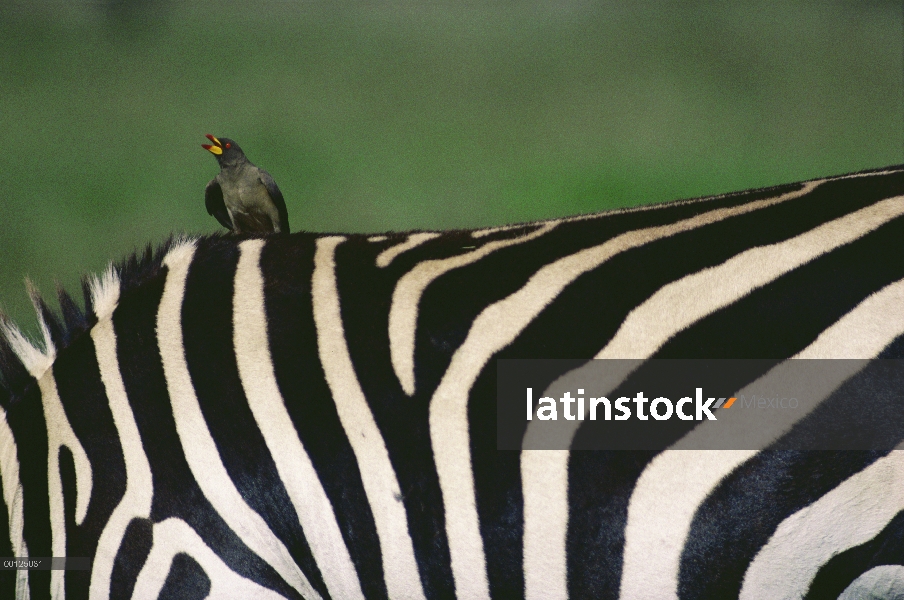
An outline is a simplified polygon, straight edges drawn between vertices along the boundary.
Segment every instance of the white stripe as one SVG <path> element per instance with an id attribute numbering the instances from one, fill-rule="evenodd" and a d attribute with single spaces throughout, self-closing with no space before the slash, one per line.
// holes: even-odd
<path id="1" fill-rule="evenodd" d="M 409 235 L 406 241 L 395 245 L 383 251 L 376 259 L 376 265 L 381 268 L 385 268 L 399 255 L 424 243 L 439 236 L 439 233 L 431 232 L 423 232 L 421 233 L 414 233 Z"/>
<path id="2" fill-rule="evenodd" d="M 381 548 L 387 591 L 390 598 L 424 598 L 407 522 L 401 491 L 385 445 L 358 381 L 345 339 L 335 272 L 335 249 L 346 238 L 340 237 L 317 238 L 312 282 L 313 315 L 317 332 L 318 354 L 342 424 L 357 460 L 365 492 L 372 510 Z"/>
<path id="3" fill-rule="evenodd" d="M 568 504 L 568 476 L 567 467 L 569 452 L 565 450 L 523 450 L 521 454 L 521 480 L 530 482 L 541 479 L 549 484 L 544 488 L 533 488 L 530 493 L 524 493 L 524 523 L 523 554 L 526 600 L 563 600 L 568 598 L 567 583 L 566 539 L 568 512 L 558 508 Z"/>
<path id="4" fill-rule="evenodd" d="M 112 320 L 112 313 L 119 300 L 119 281 L 114 272 L 105 286 L 103 309 L 98 312 L 104 316 L 91 331 L 101 378 L 123 453 L 126 473 L 126 490 L 100 535 L 91 573 L 90 600 L 101 600 L 109 597 L 111 576 L 116 555 L 119 551 L 127 526 L 133 518 L 149 518 L 153 493 L 151 469 L 142 446 L 140 434 L 126 393 L 117 355 L 117 342 Z"/>
<path id="5" fill-rule="evenodd" d="M 74 459 L 77 489 L 75 518 L 76 524 L 81 525 L 85 517 L 92 488 L 92 470 L 83 447 L 73 432 L 60 400 L 52 368 L 48 369 L 38 382 L 41 394 L 48 437 L 48 490 L 50 509 L 53 556 L 59 557 L 66 556 L 66 536 L 62 482 L 59 464 L 59 453 L 62 446 L 68 447 Z M 65 570 L 51 570 L 51 597 L 65 598 L 64 581 Z"/>
<path id="6" fill-rule="evenodd" d="M 621 593 L 623 599 L 677 598 L 678 572 L 680 557 L 695 511 L 721 480 L 737 467 L 757 453 L 753 451 L 709 451 L 681 450 L 664 452 L 655 458 L 641 475 L 630 500 L 622 574 Z M 869 297 L 825 331 L 810 345 L 792 358 L 869 358 L 876 355 L 899 335 L 904 334 L 904 319 L 899 308 L 904 289 L 904 280 L 890 285 Z M 838 372 L 834 379 L 818 382 L 821 388 L 814 397 L 826 398 L 855 372 Z M 711 427 L 703 424 L 673 446 L 700 448 Z M 737 393 L 742 395 L 746 389 L 762 389 L 767 378 L 783 379 L 782 371 L 789 367 L 786 362 L 778 365 L 760 379 Z M 839 340 L 861 336 L 861 341 L 853 347 L 857 353 L 869 349 L 871 354 L 852 355 Z M 782 434 L 773 432 L 768 438 L 753 441 L 763 446 Z M 865 323 L 886 322 L 887 327 L 861 329 Z M 759 597 L 774 597 L 768 594 Z"/>
<path id="7" fill-rule="evenodd" d="M 38 381 L 51 366 L 55 358 L 55 348 L 48 338 L 45 338 L 45 351 L 39 348 L 21 333 L 17 326 L 0 317 L 0 337 L 4 338 L 29 373 Z M 42 331 L 47 332 L 46 326 L 39 314 L 39 319 L 42 325 Z"/>
<path id="8" fill-rule="evenodd" d="M 118 304 L 120 293 L 120 281 L 118 273 L 111 263 L 110 263 L 101 276 L 92 276 L 89 280 L 89 285 L 92 309 L 98 320 L 102 320 L 108 317 L 110 317 Z"/>
<path id="9" fill-rule="evenodd" d="M 490 242 L 470 252 L 443 259 L 428 260 L 419 263 L 398 281 L 393 293 L 389 318 L 390 354 L 394 370 L 405 392 L 410 396 L 415 392 L 414 366 L 414 345 L 419 303 L 424 291 L 429 284 L 449 271 L 474 263 L 497 250 L 527 242 L 543 235 L 555 228 L 558 221 L 549 221 L 544 223 L 531 232 L 521 237 Z"/>
<path id="10" fill-rule="evenodd" d="M 198 403 L 185 359 L 181 323 L 181 311 L 187 273 L 195 251 L 194 243 L 190 242 L 171 250 L 162 263 L 169 268 L 157 316 L 157 338 L 177 431 L 186 461 L 203 494 L 227 524 L 246 545 L 272 567 L 287 583 L 301 594 L 310 596 L 312 588 L 282 542 L 269 528 L 264 520 L 246 504 L 231 480 L 221 460 Z"/>
<path id="11" fill-rule="evenodd" d="M 798 354 L 795 358 L 808 359 L 853 359 L 877 356 L 898 335 L 904 332 L 904 278 L 887 286 L 869 296 L 831 327 L 822 332 L 812 344 Z"/>
<path id="12" fill-rule="evenodd" d="M 904 597 L 904 566 L 898 565 L 881 565 L 872 568 L 858 577 L 843 591 L 837 600 L 853 600 L 874 599 L 899 600 Z"/>
<path id="13" fill-rule="evenodd" d="M 567 450 L 543 450 L 539 448 L 568 448 L 575 432 L 570 420 L 563 419 L 547 423 L 545 429 L 528 428 L 523 439 L 523 449 L 521 455 L 521 482 L 533 483 L 543 481 L 544 485 L 535 485 L 524 492 L 524 523 L 523 554 L 526 596 L 527 600 L 561 600 L 568 597 L 567 580 L 566 541 L 568 515 L 568 482 L 567 469 L 569 454 Z M 608 382 L 595 377 L 594 390 L 605 396 L 643 361 L 620 361 L 606 372 Z M 565 391 L 577 389 L 587 381 L 580 368 L 564 375 L 552 383 L 539 397 L 560 398 Z"/>
<path id="14" fill-rule="evenodd" d="M 819 568 L 835 555 L 862 544 L 874 538 L 904 506 L 904 451 L 893 451 L 862 471 L 854 475 L 813 503 L 784 520 L 767 543 L 757 554 L 745 575 L 740 595 L 740 600 L 758 600 L 764 598 L 795 599 L 804 597 Z"/>
<path id="15" fill-rule="evenodd" d="M 153 526 L 153 543 L 147 559 L 136 581 L 132 597 L 136 600 L 155 598 L 159 596 L 171 568 L 173 557 L 179 553 L 186 553 L 195 560 L 209 578 L 211 587 L 206 600 L 245 600 L 249 599 L 272 600 L 285 600 L 282 595 L 261 586 L 235 573 L 207 546 L 199 535 L 185 522 L 176 518 L 169 518 Z"/>
<path id="16" fill-rule="evenodd" d="M 9 537 L 15 557 L 27 558 L 29 554 L 24 538 L 23 493 L 19 472 L 18 452 L 13 433 L 6 419 L 6 411 L 0 406 L 0 481 L 2 485 L 3 498 L 7 508 L 7 514 L 9 526 Z M 16 598 L 28 599 L 30 595 L 28 587 L 28 570 L 22 570 L 16 571 Z"/>
<path id="17" fill-rule="evenodd" d="M 480 238 L 495 233 L 538 225 L 542 223 L 543 224 L 555 222 L 559 220 L 548 221 L 535 223 L 518 223 L 474 230 L 470 232 L 471 237 L 479 239 Z"/>
<path id="18" fill-rule="evenodd" d="M 264 283 L 259 267 L 260 256 L 265 240 L 255 239 L 240 243 L 240 256 L 235 277 L 233 313 L 234 343 L 239 374 L 250 408 L 276 466 L 278 473 L 295 508 L 298 518 L 330 596 L 337 598 L 363 598 L 358 578 L 344 541 L 332 507 L 288 413 L 276 380 L 269 348 L 265 310 Z"/>
<path id="19" fill-rule="evenodd" d="M 431 401 L 430 412 L 431 439 L 446 513 L 446 527 L 456 586 L 467 584 L 474 597 L 488 597 L 483 549 L 476 510 L 468 433 L 467 406 L 471 386 L 492 356 L 513 341 L 534 318 L 568 285 L 583 274 L 594 269 L 620 253 L 660 239 L 803 196 L 813 190 L 821 182 L 811 182 L 799 190 L 737 206 L 712 210 L 671 224 L 626 232 L 599 245 L 587 248 L 549 264 L 538 270 L 520 290 L 486 308 L 475 320 L 464 342 L 456 352 Z M 540 465 L 525 467 L 524 462 L 535 459 L 533 451 L 523 451 L 522 456 L 523 491 L 526 505 L 550 507 L 543 520 L 524 518 L 525 592 L 531 598 L 557 597 L 567 586 L 563 580 L 553 581 L 545 567 L 550 556 L 564 556 L 565 526 L 567 522 L 567 503 L 552 505 L 553 499 L 562 497 L 562 493 L 550 494 L 550 487 L 561 481 L 567 470 L 567 452 L 543 458 Z M 561 530 L 551 537 L 547 535 L 552 524 L 561 524 Z"/>
<path id="20" fill-rule="evenodd" d="M 649 357 L 675 334 L 691 324 L 821 255 L 856 240 L 892 220 L 904 214 L 904 195 L 887 199 L 821 225 L 805 233 L 783 242 L 750 249 L 735 256 L 718 266 L 706 269 L 665 286 L 629 314 L 613 338 L 594 358 Z"/>
<path id="21" fill-rule="evenodd" d="M 569 223 L 606 218 L 615 215 L 620 215 L 641 212 L 648 212 L 688 205 L 716 201 L 724 198 L 741 196 L 750 192 L 767 190 L 773 185 L 758 189 L 736 191 L 709 196 L 667 201 L 612 209 L 602 212 L 576 215 L 554 219 L 558 223 Z M 882 171 L 850 174 L 816 179 L 807 181 L 797 182 L 790 185 L 800 185 L 809 190 L 825 182 L 864 177 L 872 177 L 900 173 L 903 169 L 891 169 Z M 538 224 L 544 221 L 519 224 L 512 224 L 475 230 L 471 232 L 472 237 L 477 238 L 486 236 L 495 233 Z"/>
<path id="22" fill-rule="evenodd" d="M 903 170 L 899 168 L 890 169 L 881 171 L 860 173 L 856 173 L 838 176 L 829 178 L 829 180 L 837 180 L 870 177 L 899 173 Z"/>

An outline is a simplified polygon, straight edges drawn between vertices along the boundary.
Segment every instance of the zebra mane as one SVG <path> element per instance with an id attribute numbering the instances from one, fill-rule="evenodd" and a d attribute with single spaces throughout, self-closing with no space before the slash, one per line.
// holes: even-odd
<path id="1" fill-rule="evenodd" d="M 31 339 L 0 309 L 0 410 L 8 410 L 9 406 L 24 396 L 46 370 L 51 367 L 58 353 L 64 350 L 92 328 L 101 319 L 110 315 L 121 299 L 159 274 L 165 257 L 173 250 L 184 245 L 228 238 L 224 232 L 203 236 L 180 234 L 172 234 L 162 243 L 155 247 L 150 243 L 141 251 L 137 250 L 119 263 L 110 262 L 102 274 L 88 274 L 80 278 L 85 309 L 81 309 L 68 291 L 58 285 L 56 290 L 60 311 L 55 312 L 30 280 L 26 279 L 26 288 L 35 309 L 41 334 L 38 340 Z M 389 232 L 379 235 L 353 234 L 375 241 L 401 241 L 417 231 Z M 490 232 L 530 226 L 526 223 L 486 229 Z M 250 235 L 229 235 L 228 240 L 237 242 L 256 236 Z"/>
<path id="2" fill-rule="evenodd" d="M 101 275 L 90 274 L 82 277 L 81 284 L 85 308 L 81 309 L 70 294 L 61 286 L 57 286 L 57 296 L 60 307 L 59 314 L 51 308 L 34 285 L 26 279 L 26 287 L 35 309 L 41 333 L 41 341 L 30 340 L 4 313 L 0 312 L 0 408 L 7 410 L 13 402 L 24 396 L 39 377 L 52 365 L 57 353 L 65 349 L 87 332 L 101 319 L 110 315 L 118 303 L 118 299 L 159 274 L 164 258 L 171 250 L 181 245 L 195 243 L 198 238 L 181 235 L 172 235 L 155 248 L 149 243 L 143 251 L 136 251 L 118 264 L 110 263 Z M 208 237 L 219 237 L 219 233 Z"/>

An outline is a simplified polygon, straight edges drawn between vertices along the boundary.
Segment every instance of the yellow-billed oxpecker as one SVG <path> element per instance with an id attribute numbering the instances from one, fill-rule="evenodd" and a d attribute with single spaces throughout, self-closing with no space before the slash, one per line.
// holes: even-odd
<path id="1" fill-rule="evenodd" d="M 221 170 L 214 179 L 209 182 L 205 190 L 205 202 L 208 213 L 212 215 L 225 227 L 236 233 L 289 233 L 289 223 L 285 201 L 276 183 L 269 173 L 250 162 L 235 141 L 225 138 L 219 139 L 210 134 L 206 134 L 212 144 L 202 144 L 203 148 L 214 154 Z"/>

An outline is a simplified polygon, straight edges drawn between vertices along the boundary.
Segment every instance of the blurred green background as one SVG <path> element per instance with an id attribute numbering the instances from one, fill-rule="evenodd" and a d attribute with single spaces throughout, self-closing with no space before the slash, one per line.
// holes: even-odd
<path id="1" fill-rule="evenodd" d="M 175 231 L 206 233 L 219 229 L 202 204 L 204 185 L 218 172 L 214 158 L 200 148 L 205 132 L 237 139 L 251 159 L 274 175 L 286 197 L 293 230 L 369 232 L 486 226 L 743 189 L 904 162 L 904 83 L 902 9 L 900 1 L 666 2 L 228 2 L 181 3 L 172 1 L 65 2 L 0 2 L 0 306 L 29 332 L 37 331 L 22 280 L 28 275 L 48 297 L 57 281 L 76 291 L 79 277 Z"/>

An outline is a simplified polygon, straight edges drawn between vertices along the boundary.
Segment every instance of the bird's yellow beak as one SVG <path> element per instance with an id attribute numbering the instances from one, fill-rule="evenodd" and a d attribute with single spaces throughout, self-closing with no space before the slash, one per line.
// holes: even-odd
<path id="1" fill-rule="evenodd" d="M 210 134 L 206 134 L 206 136 L 209 140 L 213 142 L 213 145 L 207 144 L 202 144 L 202 147 L 210 152 L 215 155 L 220 155 L 223 153 L 222 144 L 217 138 Z"/>

